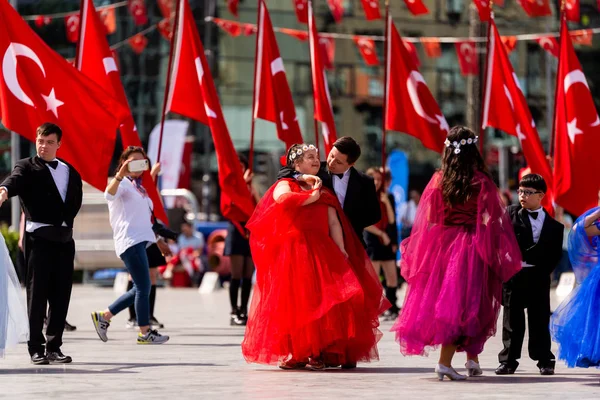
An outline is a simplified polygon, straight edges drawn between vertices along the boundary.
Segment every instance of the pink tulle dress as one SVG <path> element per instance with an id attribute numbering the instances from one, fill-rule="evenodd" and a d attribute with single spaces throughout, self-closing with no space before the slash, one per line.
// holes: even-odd
<path id="1" fill-rule="evenodd" d="M 458 345 L 458 350 L 474 355 L 481 353 L 487 339 L 495 334 L 502 296 L 502 284 L 521 269 L 521 256 L 510 219 L 503 206 L 497 188 L 491 179 L 483 173 L 476 173 L 472 183 L 475 193 L 466 204 L 450 207 L 443 202 L 441 186 L 442 175 L 440 171 L 433 176 L 422 197 L 410 237 L 401 243 L 401 273 L 408 283 L 408 289 L 401 315 L 392 328 L 403 355 L 426 355 L 429 349 L 440 345 L 453 344 Z"/>

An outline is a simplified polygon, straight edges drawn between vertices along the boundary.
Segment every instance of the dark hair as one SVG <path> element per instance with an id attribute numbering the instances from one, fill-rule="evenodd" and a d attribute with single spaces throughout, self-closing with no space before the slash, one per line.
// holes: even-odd
<path id="1" fill-rule="evenodd" d="M 116 174 L 120 170 L 123 164 L 132 154 L 136 153 L 140 153 L 146 159 L 148 159 L 147 155 L 142 147 L 134 146 L 129 146 L 124 149 L 119 158 L 119 161 L 118 165 L 116 169 Z"/>
<path id="2" fill-rule="evenodd" d="M 523 176 L 518 185 L 521 187 L 531 188 L 541 192 L 546 193 L 547 191 L 547 185 L 544 179 L 541 175 L 537 174 L 528 174 Z"/>
<path id="3" fill-rule="evenodd" d="M 334 142 L 333 146 L 337 148 L 341 153 L 347 156 L 347 162 L 350 164 L 354 164 L 359 158 L 361 154 L 361 149 L 357 142 L 352 138 L 348 136 L 343 136 L 345 137 L 341 137 Z"/>
<path id="4" fill-rule="evenodd" d="M 450 145 L 445 147 L 442 157 L 442 180 L 441 185 L 443 198 L 445 203 L 452 206 L 465 203 L 470 199 L 474 192 L 472 181 L 476 171 L 489 175 L 475 140 L 476 136 L 473 131 L 466 127 L 462 126 L 455 126 L 449 132 L 447 139 Z M 472 143 L 467 143 L 470 138 Z M 457 142 L 457 146 L 453 145 Z"/>
<path id="5" fill-rule="evenodd" d="M 247 157 L 243 154 L 241 153 L 237 153 L 240 163 L 244 165 L 244 170 L 247 170 L 249 167 L 249 161 Z"/>
<path id="6" fill-rule="evenodd" d="M 314 146 L 318 153 L 318 150 L 315 145 L 302 143 L 303 144 L 295 144 L 291 146 L 290 147 L 287 151 L 286 156 L 286 166 L 290 168 L 294 169 L 295 165 L 296 162 L 299 161 L 303 160 L 304 154 L 304 152 L 301 152 L 301 154 L 297 154 L 296 157 L 292 158 L 291 155 L 301 149 L 305 146 Z"/>
<path id="7" fill-rule="evenodd" d="M 59 143 L 62 139 L 62 132 L 61 128 L 57 125 L 52 123 L 46 122 L 39 126 L 36 131 L 36 137 L 39 136 L 48 136 L 52 134 L 56 134 Z"/>

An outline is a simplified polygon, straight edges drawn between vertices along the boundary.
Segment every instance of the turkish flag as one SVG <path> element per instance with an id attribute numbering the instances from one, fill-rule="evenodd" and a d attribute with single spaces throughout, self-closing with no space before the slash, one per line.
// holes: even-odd
<path id="1" fill-rule="evenodd" d="M 79 72 L 61 56 L 45 44 L 11 6 L 8 2 L 1 0 L 0 5 L 0 57 L 3 61 L 0 77 L 0 103 L 2 122 L 7 128 L 16 132 L 33 142 L 36 140 L 36 128 L 43 123 L 51 122 L 60 126 L 64 135 L 58 155 L 76 168 L 84 180 L 100 190 L 105 190 L 109 166 L 114 150 L 116 133 L 119 123 L 126 114 L 126 110 L 100 86 Z"/>
<path id="2" fill-rule="evenodd" d="M 286 28 L 281 28 L 280 27 L 279 32 L 286 34 L 295 38 L 301 41 L 307 41 L 308 39 L 308 32 L 304 31 Z"/>
<path id="3" fill-rule="evenodd" d="M 508 57 L 508 53 L 493 19 L 491 19 L 487 63 L 487 79 L 484 91 L 484 114 L 482 123 L 483 128 L 494 127 L 514 136 L 518 137 L 525 158 L 532 172 L 540 175 L 546 180 L 549 190 L 544 199 L 544 208 L 553 215 L 552 195 L 551 190 L 553 183 L 552 172 L 524 95 L 521 89 L 519 82 Z"/>
<path id="4" fill-rule="evenodd" d="M 307 24 L 308 22 L 308 0 L 294 0 L 294 5 L 297 18 L 298 22 L 300 23 Z"/>
<path id="5" fill-rule="evenodd" d="M 166 18 L 164 18 L 157 24 L 157 28 L 159 32 L 166 40 L 170 41 L 172 37 L 174 25 L 174 19 Z"/>
<path id="6" fill-rule="evenodd" d="M 132 37 L 128 39 L 128 43 L 134 52 L 138 55 L 142 53 L 147 46 L 148 42 L 148 39 L 142 34 L 137 34 Z"/>
<path id="7" fill-rule="evenodd" d="M 555 120 L 555 142 L 554 167 L 556 202 L 568 211 L 574 214 L 580 215 L 591 208 L 598 205 L 598 193 L 600 189 L 600 175 L 594 166 L 598 164 L 598 149 L 600 149 L 600 122 L 587 81 L 573 47 L 565 19 L 562 19 L 561 28 L 559 68 L 557 74 Z"/>
<path id="8" fill-rule="evenodd" d="M 536 40 L 540 47 L 553 56 L 557 58 L 559 57 L 559 45 L 557 41 L 554 37 L 550 36 L 547 36 L 536 39 Z"/>
<path id="9" fill-rule="evenodd" d="M 353 40 L 357 46 L 360 53 L 366 65 L 373 66 L 379 65 L 379 60 L 377 54 L 374 40 L 359 36 L 354 36 Z"/>
<path id="10" fill-rule="evenodd" d="M 255 90 L 256 98 L 254 112 L 254 117 L 276 123 L 278 138 L 285 143 L 286 149 L 297 143 L 304 143 L 298 122 L 291 92 L 288 83 L 283 63 L 276 40 L 269 14 L 263 0 L 259 0 L 259 35 L 256 53 Z"/>
<path id="11" fill-rule="evenodd" d="M 420 40 L 422 44 L 426 54 L 430 58 L 437 58 L 441 57 L 442 52 L 441 51 L 441 46 L 439 38 L 421 38 Z"/>
<path id="12" fill-rule="evenodd" d="M 97 12 L 105 28 L 105 34 L 108 35 L 113 34 L 116 30 L 116 16 L 114 8 L 105 8 Z"/>
<path id="13" fill-rule="evenodd" d="M 506 50 L 507 54 L 509 54 L 515 49 L 517 42 L 517 38 L 514 36 L 502 36 L 501 39 L 504 46 Z"/>
<path id="14" fill-rule="evenodd" d="M 104 26 L 94 8 L 93 0 L 83 0 L 80 17 L 82 30 L 76 58 L 76 68 L 103 88 L 127 110 L 127 116 L 121 121 L 120 130 L 123 147 L 131 146 L 142 147 L 129 106 L 125 91 L 122 84 L 118 67 L 105 35 Z M 155 215 L 163 221 L 167 222 L 168 220 L 155 184 L 148 170 L 143 175 L 143 185 L 153 202 Z"/>
<path id="15" fill-rule="evenodd" d="M 592 46 L 593 35 L 593 31 L 589 29 L 585 29 L 587 30 L 581 30 L 571 31 L 570 34 L 572 41 L 576 44 L 586 46 Z"/>
<path id="16" fill-rule="evenodd" d="M 553 15 L 550 7 L 549 0 L 517 0 L 526 13 L 530 17 L 549 16 Z"/>
<path id="17" fill-rule="evenodd" d="M 34 23 L 37 26 L 35 27 L 41 28 L 44 26 L 49 25 L 52 21 L 53 20 L 49 17 L 41 15 L 39 15 L 35 18 Z"/>
<path id="18" fill-rule="evenodd" d="M 479 75 L 479 58 L 477 52 L 477 46 L 476 42 L 472 41 L 455 42 L 455 46 L 460 68 L 461 74 L 465 76 L 472 75 Z"/>
<path id="19" fill-rule="evenodd" d="M 242 28 L 240 24 L 238 22 L 220 19 L 221 18 L 213 18 L 213 20 L 217 25 L 220 28 L 231 36 L 234 37 L 240 36 L 242 32 Z"/>
<path id="20" fill-rule="evenodd" d="M 327 37 L 319 37 L 319 47 L 321 51 L 321 58 L 322 56 L 323 65 L 326 70 L 334 70 L 335 48 L 335 42 L 333 38 Z"/>
<path id="21" fill-rule="evenodd" d="M 241 26 L 242 34 L 245 36 L 250 36 L 256 33 L 257 29 L 255 25 L 251 24 L 241 24 Z"/>
<path id="22" fill-rule="evenodd" d="M 368 20 L 374 20 L 381 19 L 379 0 L 361 0 L 365 15 L 367 21 Z"/>
<path id="23" fill-rule="evenodd" d="M 309 41 L 313 92 L 314 108 L 314 115 L 315 119 L 321 122 L 322 131 L 325 147 L 326 154 L 328 154 L 332 148 L 333 144 L 337 138 L 335 123 L 325 69 L 321 57 L 322 57 L 319 45 L 319 37 L 314 20 L 314 15 L 311 2 L 309 5 Z M 318 147 L 318 142 L 314 144 Z"/>
<path id="24" fill-rule="evenodd" d="M 230 12 L 230 13 L 236 17 L 239 17 L 238 12 L 239 0 L 227 0 L 227 5 Z"/>
<path id="25" fill-rule="evenodd" d="M 409 53 L 414 64 L 417 68 L 421 66 L 419 57 L 417 49 L 414 43 L 410 42 L 407 41 L 403 39 L 403 43 L 405 47 Z"/>
<path id="26" fill-rule="evenodd" d="M 388 26 L 387 30 L 388 34 L 386 39 L 387 81 L 387 91 L 385 123 L 385 129 L 402 132 L 418 138 L 425 147 L 438 152 L 442 151 L 446 137 L 449 131 L 449 127 L 437 103 L 428 88 L 423 77 L 420 73 L 402 40 L 389 15 L 387 21 Z"/>
<path id="27" fill-rule="evenodd" d="M 221 191 L 220 205 L 223 216 L 235 223 L 246 222 L 254 211 L 254 201 L 243 177 L 243 173 L 239 160 L 228 131 L 212 76 L 205 55 L 204 48 L 200 40 L 193 14 L 187 1 L 180 1 L 173 60 L 174 66 L 171 78 L 172 84 L 169 91 L 167 105 L 167 111 L 173 112 L 195 120 L 209 126 L 213 138 L 217 159 L 219 184 Z"/>
<path id="28" fill-rule="evenodd" d="M 482 22 L 485 22 L 490 20 L 490 16 L 491 14 L 490 10 L 489 1 L 487 0 L 473 0 L 473 2 L 476 6 L 478 11 L 479 17 Z"/>
<path id="29" fill-rule="evenodd" d="M 170 18 L 175 13 L 176 5 L 177 0 L 157 0 L 157 3 L 162 14 L 164 18 Z"/>
<path id="30" fill-rule="evenodd" d="M 65 16 L 65 27 L 67 40 L 72 43 L 77 43 L 79 39 L 80 21 L 79 15 L 75 14 Z"/>
<path id="31" fill-rule="evenodd" d="M 340 23 L 343 17 L 344 11 L 342 0 L 327 0 L 328 5 L 332 15 L 336 23 Z"/>
<path id="32" fill-rule="evenodd" d="M 404 0 L 406 6 L 412 14 L 416 16 L 421 15 L 427 14 L 430 12 L 429 11 L 425 5 L 422 0 Z"/>
<path id="33" fill-rule="evenodd" d="M 566 0 L 565 3 L 565 14 L 568 21 L 575 22 L 579 22 L 580 20 L 580 0 Z"/>
<path id="34" fill-rule="evenodd" d="M 128 0 L 128 8 L 130 13 L 133 17 L 135 25 L 139 26 L 144 25 L 148 23 L 147 9 L 144 0 Z"/>

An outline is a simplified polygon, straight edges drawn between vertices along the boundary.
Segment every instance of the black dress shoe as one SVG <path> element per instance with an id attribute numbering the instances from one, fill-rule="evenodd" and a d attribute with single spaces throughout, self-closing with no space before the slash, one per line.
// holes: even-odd
<path id="1" fill-rule="evenodd" d="M 46 356 L 42 353 L 33 353 L 35 354 L 31 355 L 31 360 L 32 364 L 37 365 L 48 365 L 49 363 L 49 361 Z"/>
<path id="2" fill-rule="evenodd" d="M 541 367 L 540 370 L 540 374 L 543 375 L 554 375 L 555 372 L 553 367 Z"/>
<path id="3" fill-rule="evenodd" d="M 517 368 L 516 366 L 512 366 L 508 364 L 504 363 L 502 363 L 495 371 L 496 376 L 497 375 L 507 375 L 514 374 Z"/>
<path id="4" fill-rule="evenodd" d="M 65 322 L 65 331 L 71 332 L 76 330 L 77 328 L 77 327 L 70 324 L 66 321 Z"/>
<path id="5" fill-rule="evenodd" d="M 64 364 L 71 363 L 73 359 L 69 356 L 64 355 L 59 349 L 58 351 L 52 352 L 47 352 L 46 356 L 47 360 L 51 363 L 57 363 Z"/>
<path id="6" fill-rule="evenodd" d="M 344 364 L 340 367 L 343 369 L 355 369 L 357 367 L 357 363 L 355 362 L 351 362 Z"/>

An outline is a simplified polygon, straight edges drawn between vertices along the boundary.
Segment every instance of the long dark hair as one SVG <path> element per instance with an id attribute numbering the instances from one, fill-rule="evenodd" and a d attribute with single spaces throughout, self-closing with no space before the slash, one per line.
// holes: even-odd
<path id="1" fill-rule="evenodd" d="M 120 170 L 123 164 L 131 155 L 135 153 L 139 153 L 146 159 L 148 159 L 146 153 L 142 147 L 134 146 L 129 146 L 124 149 L 119 158 L 119 162 L 115 173 L 116 175 Z"/>
<path id="2" fill-rule="evenodd" d="M 459 204 L 463 204 L 469 200 L 474 192 L 472 185 L 472 181 L 474 176 L 477 171 L 481 172 L 489 176 L 488 172 L 483 159 L 479 151 L 475 133 L 467 127 L 461 126 L 455 126 L 450 131 L 447 138 L 447 144 L 444 150 L 442 158 L 442 194 L 445 203 L 452 206 Z"/>

